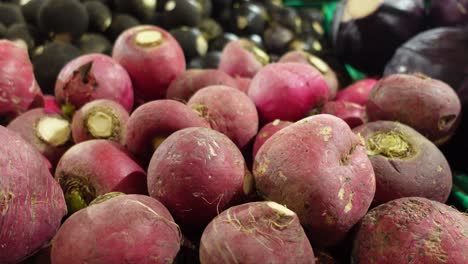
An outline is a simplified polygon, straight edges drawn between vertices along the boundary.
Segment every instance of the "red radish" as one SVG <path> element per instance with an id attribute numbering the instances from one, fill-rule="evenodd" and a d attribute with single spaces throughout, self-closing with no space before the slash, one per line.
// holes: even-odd
<path id="1" fill-rule="evenodd" d="M 396 264 L 419 263 L 448 263 L 459 264 L 468 263 L 468 238 L 467 234 L 468 226 L 468 216 L 447 205 L 424 198 L 416 197 L 409 197 L 393 200 L 370 210 L 356 227 L 356 233 L 352 253 L 351 263 L 389 263 Z"/>
<path id="2" fill-rule="evenodd" d="M 219 70 L 211 69 L 190 69 L 185 72 L 181 74 L 172 82 L 167 91 L 166 98 L 180 101 L 187 102 L 193 94 L 202 88 L 212 85 L 224 85 L 236 88 L 238 83 L 231 77 L 225 73 Z"/>
<path id="3" fill-rule="evenodd" d="M 277 203 L 269 201 L 270 202 L 253 202 L 231 207 L 214 218 L 204 231 L 201 239 L 200 250 L 200 262 L 206 264 L 231 263 L 273 263 L 277 264 L 290 263 L 312 264 L 316 263 L 313 250 L 296 214 L 287 208 Z"/>
<path id="4" fill-rule="evenodd" d="M 245 162 L 241 153 L 234 143 L 226 136 L 212 129 L 196 127 L 179 130 L 168 137 L 155 151 L 148 168 L 148 184 L 149 194 L 163 203 L 173 215 L 176 221 L 185 232 L 192 234 L 200 233 L 206 226 L 218 213 L 236 203 L 251 191 L 251 178 L 245 172 Z"/>
<path id="5" fill-rule="evenodd" d="M 258 114 L 255 105 L 246 94 L 237 89 L 231 87 L 220 85 L 216 85 L 203 88 L 194 94 L 186 105 L 196 111 L 204 118 L 210 122 L 212 128 L 226 135 L 242 150 L 255 136 L 258 130 Z"/>
<path id="6" fill-rule="evenodd" d="M 198 116 L 197 113 L 182 103 L 174 100 L 164 100 L 157 100 L 146 103 L 136 109 L 131 115 L 127 123 L 127 129 L 125 139 L 125 146 L 146 168 L 155 150 L 169 135 L 178 130 L 190 127 L 204 127 L 209 128 L 210 124 L 204 119 Z"/>
<path id="7" fill-rule="evenodd" d="M 185 71 L 186 64 L 182 48 L 178 43 L 168 32 L 161 28 L 155 26 L 145 25 L 129 28 L 121 34 L 116 41 L 112 53 L 112 57 L 122 65 L 128 72 L 132 79 L 136 95 L 140 98 L 146 101 L 165 98 L 167 89 L 174 79 Z"/>
<path id="8" fill-rule="evenodd" d="M 53 241 L 51 253 L 52 264 L 68 263 L 66 264 L 99 263 L 173 263 L 181 243 L 181 234 L 179 228 L 166 208 L 158 201 L 150 197 L 141 195 L 117 195 L 110 193 L 93 201 L 92 205 L 74 214 L 64 222 Z"/>
<path id="9" fill-rule="evenodd" d="M 377 82 L 377 79 L 367 78 L 369 79 L 364 79 L 356 82 L 352 84 L 344 89 L 338 92 L 336 96 L 336 101 L 346 101 L 351 102 L 365 106 L 368 100 L 369 94 Z"/>
<path id="10" fill-rule="evenodd" d="M 274 134 L 280 130 L 294 123 L 287 121 L 282 121 L 278 119 L 275 120 L 267 124 L 261 128 L 256 137 L 255 140 L 253 147 L 253 157 L 255 157 L 258 151 L 263 144 Z"/>
<path id="11" fill-rule="evenodd" d="M 218 69 L 228 74 L 233 77 L 240 77 L 253 78 L 254 76 L 261 68 L 269 63 L 269 57 L 263 50 L 258 47 L 252 42 L 246 39 L 241 39 L 229 42 L 224 48 L 222 52 L 219 64 Z"/>
<path id="12" fill-rule="evenodd" d="M 97 99 L 108 99 L 113 100 L 119 103 L 128 111 L 132 110 L 134 99 L 133 89 L 131 80 L 125 69 L 109 56 L 101 54 L 88 54 L 76 58 L 67 64 L 65 66 L 58 75 L 55 87 L 55 94 L 57 102 L 62 106 L 70 104 L 76 109 L 78 109 L 88 102 Z"/>
<path id="13" fill-rule="evenodd" d="M 94 198 L 105 193 L 117 191 L 132 194 L 143 194 L 147 193 L 145 172 L 139 165 L 135 163 L 124 149 L 119 144 L 106 140 L 90 140 L 74 145 L 63 155 L 58 164 L 55 173 L 55 177 L 62 187 L 70 214 L 73 213 L 87 206 Z"/>
<path id="14" fill-rule="evenodd" d="M 278 62 L 281 63 L 292 62 L 303 63 L 308 64 L 312 66 L 322 73 L 323 76 L 327 83 L 330 93 L 329 99 L 333 99 L 336 95 L 339 87 L 338 79 L 335 72 L 330 68 L 328 64 L 318 57 L 304 51 L 299 51 L 291 51 L 283 55 Z"/>
<path id="15" fill-rule="evenodd" d="M 376 185 L 374 171 L 363 144 L 344 121 L 331 115 L 319 114 L 301 120 L 279 131 L 267 140 L 256 155 L 253 170 L 257 192 L 266 200 L 271 200 L 286 206 L 298 215 L 304 228 L 309 232 L 311 242 L 320 246 L 333 246 L 344 240 L 351 229 L 366 213 L 374 197 Z"/>
<path id="16" fill-rule="evenodd" d="M 338 117 L 342 119 L 352 128 L 364 124 L 366 121 L 366 114 L 365 107 L 361 105 L 355 103 L 344 101 L 328 101 L 323 107 L 321 113 L 324 114 L 330 114 Z"/>
<path id="17" fill-rule="evenodd" d="M 35 108 L 37 109 L 30 110 L 22 114 L 13 120 L 8 124 L 7 128 L 20 134 L 26 141 L 35 146 L 38 151 L 46 157 L 53 167 L 55 166 L 62 155 L 71 145 L 71 129 L 69 121 L 59 114 L 55 113 L 49 113 L 43 108 Z"/>
<path id="18" fill-rule="evenodd" d="M 0 227 L 0 263 L 7 264 L 17 263 L 36 253 L 51 240 L 59 228 L 62 218 L 67 212 L 63 194 L 59 186 L 50 173 L 44 158 L 33 146 L 28 143 L 18 134 L 0 125 Z"/>
<path id="19" fill-rule="evenodd" d="M 55 96 L 51 95 L 44 95 L 44 108 L 45 112 L 50 113 L 54 113 L 61 114 L 62 112 L 62 111 L 56 101 Z"/>
<path id="20" fill-rule="evenodd" d="M 79 143 L 91 139 L 108 139 L 123 144 L 126 129 L 126 125 L 129 118 L 129 114 L 121 105 L 114 101 L 105 99 L 98 99 L 90 102 L 86 104 L 78 111 L 74 114 L 72 122 L 72 133 L 75 143 Z"/>
<path id="21" fill-rule="evenodd" d="M 33 67 L 28 55 L 28 51 L 7 40 L 0 40 L 0 116 L 14 117 L 34 107 L 39 107 L 44 105 L 43 96 L 34 76 Z"/>
<path id="22" fill-rule="evenodd" d="M 369 121 L 387 120 L 400 122 L 410 126 L 415 129 L 437 145 L 442 145 L 450 139 L 458 127 L 461 114 L 461 101 L 454 89 L 444 82 L 429 77 L 419 73 L 415 74 L 393 74 L 379 80 L 369 95 L 369 99 L 366 108 L 367 114 Z"/>
<path id="23" fill-rule="evenodd" d="M 236 77 L 237 86 L 236 87 L 243 92 L 247 94 L 248 94 L 248 90 L 251 82 L 252 80 L 251 78 L 243 77 Z"/>
<path id="24" fill-rule="evenodd" d="M 295 122 L 303 118 L 312 110 L 324 104 L 329 99 L 329 90 L 326 82 L 318 70 L 309 65 L 301 63 L 274 63 L 266 66 L 257 73 L 253 79 L 249 88 L 248 95 L 254 102 L 258 109 L 261 118 L 264 123 L 268 123 L 276 119 Z"/>

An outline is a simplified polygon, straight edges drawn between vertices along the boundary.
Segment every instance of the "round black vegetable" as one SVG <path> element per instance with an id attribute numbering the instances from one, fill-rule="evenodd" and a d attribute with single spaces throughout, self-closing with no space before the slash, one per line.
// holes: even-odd
<path id="1" fill-rule="evenodd" d="M 57 41 L 36 48 L 33 54 L 32 59 L 36 79 L 44 94 L 54 94 L 55 81 L 59 73 L 66 63 L 81 55 L 81 53 L 79 49 L 71 44 L 63 42 Z"/>
<path id="2" fill-rule="evenodd" d="M 293 32 L 300 33 L 301 31 L 301 26 L 302 22 L 300 17 L 295 9 L 288 7 L 277 7 L 279 8 L 274 8 L 271 12 L 271 17 L 273 22 L 278 23 L 287 28 Z"/>
<path id="3" fill-rule="evenodd" d="M 140 23 L 137 19 L 132 16 L 125 14 L 117 14 L 113 16 L 111 25 L 110 26 L 106 32 L 107 36 L 112 40 L 114 40 L 124 31 L 132 27 L 139 25 Z"/>
<path id="4" fill-rule="evenodd" d="M 269 27 L 264 34 L 264 39 L 265 47 L 268 52 L 280 54 L 285 52 L 288 48 L 288 44 L 293 40 L 294 36 L 293 32 L 289 29 L 277 23 L 272 23 Z"/>
<path id="5" fill-rule="evenodd" d="M 338 7 L 334 17 L 333 26 L 333 43 L 336 50 L 340 56 L 347 62 L 359 69 L 371 75 L 382 73 L 385 65 L 399 46 L 423 29 L 425 17 L 424 0 L 343 0 Z"/>
<path id="6" fill-rule="evenodd" d="M 36 43 L 36 38 L 37 40 L 39 34 L 37 30 L 34 26 L 22 23 L 17 23 L 19 24 L 14 24 L 9 27 L 4 37 L 7 39 L 14 41 L 22 40 L 27 45 L 28 49 L 32 49 L 35 47 Z"/>
<path id="7" fill-rule="evenodd" d="M 431 0 L 429 11 L 429 15 L 431 22 L 432 26 L 436 27 L 449 26 L 468 25 L 468 0 Z"/>
<path id="8" fill-rule="evenodd" d="M 268 17 L 266 10 L 263 6 L 257 3 L 251 2 L 242 2 L 242 3 L 234 5 L 232 12 L 231 23 L 231 30 L 241 35 L 254 34 L 262 35 L 265 28 L 266 21 Z"/>
<path id="9" fill-rule="evenodd" d="M 0 23 L 0 38 L 3 38 L 7 31 L 7 27 L 2 23 Z"/>
<path id="10" fill-rule="evenodd" d="M 207 53 L 208 47 L 208 43 L 204 36 L 198 28 L 181 27 L 176 29 L 171 30 L 170 33 L 178 42 L 183 49 L 186 60 L 189 60 L 195 57 L 203 56 Z"/>
<path id="11" fill-rule="evenodd" d="M 222 35 L 223 33 L 223 29 L 221 25 L 217 22 L 214 20 L 210 18 L 205 18 L 199 23 L 197 27 L 198 27 L 204 36 L 208 41 L 210 41 Z"/>
<path id="12" fill-rule="evenodd" d="M 181 26 L 195 27 L 201 20 L 204 14 L 203 5 L 197 0 L 168 0 L 164 5 L 163 18 L 165 27 L 170 29 Z"/>
<path id="13" fill-rule="evenodd" d="M 77 45 L 83 54 L 96 53 L 102 53 L 110 55 L 111 53 L 112 45 L 110 42 L 104 35 L 96 33 L 86 33 L 88 34 L 84 34 L 78 42 Z"/>
<path id="14" fill-rule="evenodd" d="M 0 1 L 0 23 L 4 24 L 7 28 L 8 27 L 13 24 L 20 23 L 25 23 L 25 19 L 23 15 L 19 6 L 11 3 L 1 3 Z"/>
<path id="15" fill-rule="evenodd" d="M 45 1 L 43 0 L 30 0 L 25 4 L 21 6 L 21 9 L 24 16 L 27 22 L 32 24 L 36 24 L 38 23 L 38 19 L 39 13 L 40 8 Z"/>
<path id="16" fill-rule="evenodd" d="M 56 1 L 58 0 L 47 0 L 41 7 L 39 11 L 39 25 L 42 31 L 47 33 L 52 38 L 58 38 L 62 40 L 77 40 L 88 30 L 89 19 L 87 11 L 84 5 L 80 2 L 76 0 Z"/>
<path id="17" fill-rule="evenodd" d="M 97 1 L 89 1 L 84 3 L 89 16 L 89 30 L 99 32 L 104 32 L 108 29 L 112 22 L 112 14 L 108 7 L 101 2 Z"/>

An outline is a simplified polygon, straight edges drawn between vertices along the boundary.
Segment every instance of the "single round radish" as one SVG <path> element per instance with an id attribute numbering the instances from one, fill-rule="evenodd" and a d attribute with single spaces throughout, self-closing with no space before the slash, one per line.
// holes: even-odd
<path id="1" fill-rule="evenodd" d="M 172 263 L 180 249 L 181 235 L 179 228 L 166 208 L 158 201 L 150 197 L 141 195 L 121 195 L 110 198 L 101 199 L 88 207 L 76 213 L 66 220 L 59 230 L 52 244 L 51 257 L 51 264 L 114 263 Z"/>
<path id="2" fill-rule="evenodd" d="M 253 157 L 255 157 L 258 151 L 263 144 L 274 134 L 280 130 L 294 123 L 287 121 L 282 121 L 278 119 L 274 120 L 274 121 L 267 124 L 262 127 L 256 136 L 255 141 L 253 147 Z"/>
<path id="3" fill-rule="evenodd" d="M 7 40 L 0 40 L 0 116 L 14 117 L 34 107 L 39 107 L 44 105 L 43 96 L 34 76 L 33 67 L 28 55 L 28 51 Z"/>
<path id="4" fill-rule="evenodd" d="M 251 178 L 245 176 L 245 162 L 241 153 L 234 143 L 226 136 L 212 129 L 196 127 L 179 130 L 168 137 L 155 151 L 148 168 L 148 188 L 150 196 L 159 200 L 167 207 L 183 230 L 188 233 L 194 234 L 201 233 L 208 223 L 221 211 L 240 201 L 243 196 L 251 191 Z"/>
<path id="5" fill-rule="evenodd" d="M 344 89 L 338 92 L 336 96 L 336 101 L 344 101 L 351 102 L 365 106 L 368 100 L 369 94 L 377 82 L 379 80 L 371 78 L 367 78 L 356 82 L 352 84 Z"/>
<path id="6" fill-rule="evenodd" d="M 199 115 L 209 121 L 212 128 L 226 135 L 241 149 L 242 149 L 254 138 L 258 131 L 258 123 L 259 123 L 257 110 L 254 104 L 246 94 L 237 89 L 222 85 L 212 85 L 204 88 L 195 93 L 190 99 L 186 105 L 196 111 Z"/>
<path id="7" fill-rule="evenodd" d="M 222 52 L 219 64 L 218 69 L 228 74 L 233 77 L 240 77 L 253 78 L 255 75 L 261 68 L 269 63 L 269 57 L 263 50 L 258 47 L 252 42 L 246 39 L 238 39 L 240 40 L 231 41 L 225 46 Z"/>
<path id="8" fill-rule="evenodd" d="M 108 99 L 113 100 L 119 103 L 128 111 L 132 110 L 134 99 L 133 89 L 131 80 L 125 69 L 109 56 L 101 54 L 89 54 L 78 57 L 66 64 L 58 75 L 55 87 L 55 94 L 57 102 L 62 106 L 68 104 L 78 109 L 88 102 L 97 99 Z"/>
<path id="9" fill-rule="evenodd" d="M 59 186 L 50 173 L 44 158 L 33 146 L 28 143 L 18 134 L 0 125 L 0 224 L 1 228 L 0 235 L 0 263 L 9 264 L 17 263 L 36 253 L 51 240 L 59 228 L 62 218 L 67 212 L 63 194 Z"/>
<path id="10" fill-rule="evenodd" d="M 449 263 L 460 264 L 467 263 L 468 259 L 467 249 L 468 245 L 468 216 L 445 204 L 418 197 L 409 197 L 391 201 L 375 208 L 368 212 L 357 227 L 357 233 L 354 243 L 351 263 L 390 263 L 394 264 L 413 263 Z"/>
<path id="11" fill-rule="evenodd" d="M 51 95 L 45 95 L 43 96 L 44 102 L 44 108 L 45 112 L 50 113 L 54 113 L 61 114 L 62 112 L 62 111 L 56 101 L 55 96 Z"/>
<path id="12" fill-rule="evenodd" d="M 329 90 L 326 82 L 318 70 L 309 65 L 302 63 L 274 63 L 266 66 L 258 72 L 253 79 L 249 88 L 248 95 L 254 102 L 258 109 L 261 118 L 264 123 L 272 122 L 276 119 L 294 122 L 303 118 L 312 110 L 324 104 L 329 99 Z"/>
<path id="13" fill-rule="evenodd" d="M 442 144 L 449 140 L 456 130 L 460 116 L 461 108 L 461 103 L 459 98 L 453 89 L 448 85 L 441 81 L 433 79 L 421 74 L 415 74 L 411 75 L 403 74 L 393 74 L 378 81 L 369 95 L 369 99 L 366 108 L 369 121 L 385 120 L 398 121 L 410 126 L 438 145 Z"/>
<path id="14" fill-rule="evenodd" d="M 184 72 L 186 64 L 182 49 L 178 43 L 168 32 L 161 28 L 155 26 L 145 25 L 129 28 L 121 34 L 116 41 L 112 53 L 112 57 L 122 65 L 128 72 L 132 79 L 136 95 L 140 98 L 146 101 L 165 98 L 167 90 L 170 84 L 176 77 Z"/>
<path id="15" fill-rule="evenodd" d="M 333 99 L 336 95 L 339 88 L 339 84 L 338 79 L 336 73 L 332 70 L 328 64 L 318 57 L 304 51 L 290 51 L 281 57 L 278 62 L 281 63 L 293 62 L 309 64 L 318 70 L 322 74 L 324 78 L 327 83 L 329 90 L 329 95 L 330 93 L 329 99 Z"/>
<path id="16" fill-rule="evenodd" d="M 429 17 L 434 28 L 435 27 L 450 27 L 468 25 L 468 0 L 433 0 L 430 2 L 429 13 Z"/>
<path id="17" fill-rule="evenodd" d="M 280 130 L 264 143 L 255 157 L 253 171 L 257 192 L 266 200 L 274 201 L 286 206 L 298 215 L 304 228 L 310 233 L 310 240 L 320 246 L 332 246 L 343 240 L 352 227 L 364 216 L 370 206 L 375 193 L 375 178 L 371 162 L 366 154 L 366 150 L 358 136 L 354 134 L 344 121 L 331 115 L 321 114 L 306 118 Z"/>
<path id="18" fill-rule="evenodd" d="M 362 137 L 366 144 L 367 154 L 373 166 L 376 178 L 376 191 L 374 199 L 374 204 L 378 205 L 398 198 L 415 196 L 420 197 L 425 197 L 429 199 L 445 203 L 450 193 L 452 186 L 452 176 L 451 169 L 446 159 L 439 149 L 434 144 L 412 128 L 403 124 L 391 121 L 378 121 L 368 123 L 353 130 L 354 132 Z"/>
<path id="19" fill-rule="evenodd" d="M 49 113 L 43 108 L 35 108 L 37 109 L 30 110 L 22 114 L 10 122 L 7 127 L 9 129 L 16 132 L 24 138 L 27 142 L 31 144 L 42 154 L 46 157 L 53 167 L 55 166 L 62 155 L 71 145 L 71 127 L 69 121 L 59 114 L 55 113 Z"/>
<path id="20" fill-rule="evenodd" d="M 139 107 L 131 114 L 127 124 L 127 129 L 125 139 L 125 146 L 146 168 L 156 148 L 172 133 L 179 130 L 190 127 L 204 127 L 209 128 L 211 124 L 203 118 L 198 116 L 196 112 L 192 110 L 183 103 L 173 100 L 157 100 L 146 103 Z"/>
<path id="21" fill-rule="evenodd" d="M 114 101 L 106 99 L 98 99 L 90 102 L 86 104 L 78 111 L 74 114 L 72 122 L 72 133 L 75 143 L 79 143 L 91 139 L 105 139 L 114 141 L 123 144 L 126 129 L 126 125 L 129 118 L 129 113 L 121 105 Z"/>
<path id="22" fill-rule="evenodd" d="M 344 101 L 328 101 L 323 107 L 321 111 L 322 114 L 330 114 L 338 117 L 342 119 L 352 128 L 364 124 L 366 121 L 366 114 L 365 107 L 361 105 L 355 103 Z"/>
<path id="23" fill-rule="evenodd" d="M 145 172 L 139 165 L 134 162 L 124 148 L 118 144 L 107 140 L 101 140 L 97 139 L 82 142 L 73 146 L 63 155 L 58 164 L 55 173 L 55 178 L 60 184 L 64 193 L 68 208 L 71 214 L 87 206 L 94 198 L 105 193 L 117 191 L 132 194 L 143 194 L 147 193 Z"/>
<path id="24" fill-rule="evenodd" d="M 248 203 L 232 207 L 223 212 L 213 219 L 204 231 L 201 239 L 200 248 L 200 262 L 205 264 L 232 263 L 228 260 L 236 260 L 231 262 L 248 264 L 263 263 L 279 264 L 286 263 L 292 263 L 315 264 L 314 252 L 296 214 L 287 208 L 277 203 L 271 202 L 256 202 Z"/>
<path id="25" fill-rule="evenodd" d="M 191 69 L 181 74 L 172 82 L 167 91 L 166 98 L 180 101 L 187 102 L 193 94 L 202 88 L 212 85 L 224 85 L 232 87 L 237 89 L 237 82 L 231 77 L 225 73 L 219 70 L 211 69 Z"/>

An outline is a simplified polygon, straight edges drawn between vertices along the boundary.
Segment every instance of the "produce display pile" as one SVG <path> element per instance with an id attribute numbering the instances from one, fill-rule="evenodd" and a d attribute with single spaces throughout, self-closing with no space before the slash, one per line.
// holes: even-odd
<path id="1" fill-rule="evenodd" d="M 325 3 L 323 8 L 291 7 L 291 1 L 271 0 L 29 0 L 0 1 L 0 264 L 201 263 L 205 264 L 316 263 L 424 263 L 468 264 L 468 76 L 468 0 L 344 0 Z"/>

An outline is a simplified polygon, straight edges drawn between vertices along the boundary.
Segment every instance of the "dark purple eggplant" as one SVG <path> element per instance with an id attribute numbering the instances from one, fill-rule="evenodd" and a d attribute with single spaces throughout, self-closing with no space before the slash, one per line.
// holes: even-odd
<path id="1" fill-rule="evenodd" d="M 332 41 L 340 57 L 355 67 L 369 74 L 381 74 L 385 65 L 399 46 L 422 30 L 424 26 L 425 17 L 424 0 L 342 0 L 339 4 L 334 17 L 332 32 Z"/>
<path id="2" fill-rule="evenodd" d="M 449 26 L 468 25 L 468 0 L 432 0 L 430 6 L 429 11 L 429 15 L 432 25 L 436 27 Z"/>
<path id="3" fill-rule="evenodd" d="M 464 81 L 468 76 L 468 52 L 466 52 L 468 45 L 468 28 L 450 28 L 438 28 L 429 30 L 421 33 L 411 39 L 400 47 L 386 66 L 384 75 L 388 75 L 396 73 L 414 73 L 419 72 L 436 79 L 442 80 L 458 91 Z"/>

